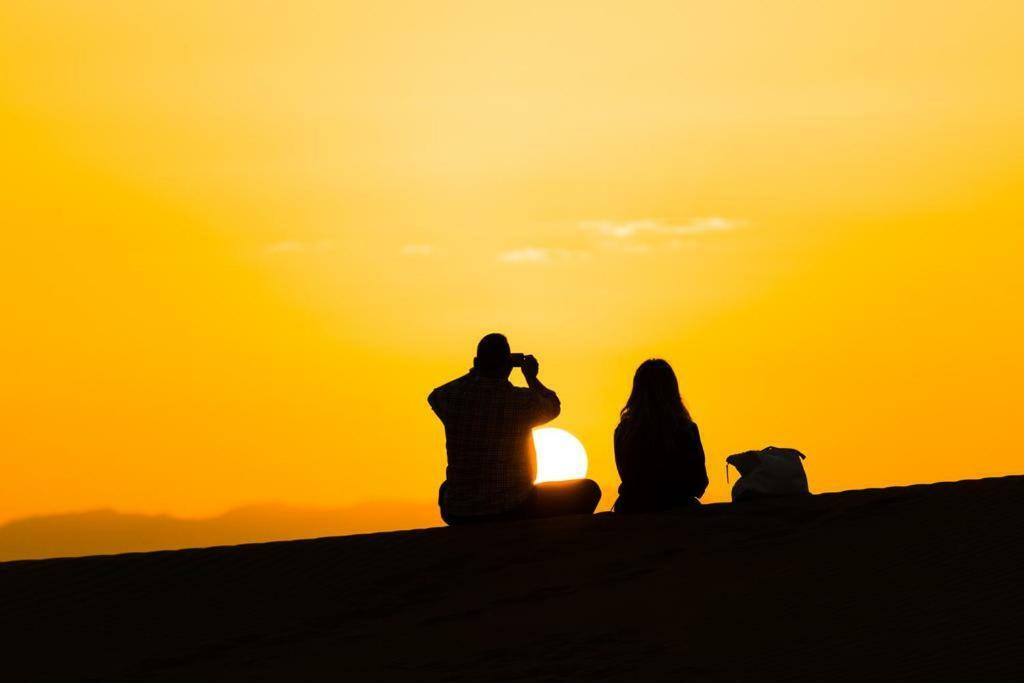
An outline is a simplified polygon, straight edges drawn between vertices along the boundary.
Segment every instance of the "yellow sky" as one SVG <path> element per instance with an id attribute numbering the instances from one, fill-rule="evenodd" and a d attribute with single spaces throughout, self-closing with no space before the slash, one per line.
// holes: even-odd
<path id="1" fill-rule="evenodd" d="M 1022 3 L 572 2 L 77 2 L 15 0 L 0 6 L 0 193 L 3 209 L 0 293 L 6 323 L 0 336 L 0 519 L 97 507 L 200 516 L 258 499 L 330 505 L 381 499 L 431 500 L 444 471 L 442 432 L 424 402 L 429 389 L 464 371 L 481 334 L 504 330 L 516 349 L 538 355 L 543 380 L 562 395 L 564 410 L 556 424 L 582 438 L 608 505 L 617 485 L 610 438 L 635 365 L 650 355 L 670 359 L 704 436 L 712 482 L 707 501 L 727 498 L 722 459 L 730 453 L 773 443 L 803 449 L 816 491 L 1021 472 L 1024 225 L 1024 52 Z"/>

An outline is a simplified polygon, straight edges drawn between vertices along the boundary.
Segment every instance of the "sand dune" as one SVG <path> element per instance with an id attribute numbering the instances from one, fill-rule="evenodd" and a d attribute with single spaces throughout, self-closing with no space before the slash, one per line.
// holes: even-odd
<path id="1" fill-rule="evenodd" d="M 946 484 L 828 494 L 797 500 L 706 506 L 700 510 L 623 518 L 611 514 L 473 528 L 438 529 L 198 550 L 0 564 L 0 632 L 5 680 L 217 681 L 392 680 L 791 680 L 824 681 L 912 680 L 1018 680 L 1023 669 L 1024 476 Z"/>

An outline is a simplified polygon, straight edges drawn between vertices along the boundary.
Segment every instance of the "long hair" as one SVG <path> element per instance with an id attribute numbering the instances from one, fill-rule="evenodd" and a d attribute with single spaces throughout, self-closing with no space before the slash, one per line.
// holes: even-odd
<path id="1" fill-rule="evenodd" d="M 631 394 L 620 414 L 621 422 L 663 433 L 667 433 L 681 422 L 692 423 L 692 418 L 682 400 L 676 375 L 668 362 L 662 359 L 650 359 L 643 362 L 638 368 L 634 376 Z"/>

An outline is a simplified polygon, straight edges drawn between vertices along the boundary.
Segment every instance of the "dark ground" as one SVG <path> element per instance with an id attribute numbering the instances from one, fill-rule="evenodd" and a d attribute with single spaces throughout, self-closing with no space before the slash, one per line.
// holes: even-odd
<path id="1" fill-rule="evenodd" d="M 437 529 L 197 550 L 0 564 L 0 678 L 4 681 L 66 681 L 547 680 L 658 680 L 955 681 L 1024 680 L 1024 476 L 821 495 L 804 499 L 703 507 L 695 511 L 629 517 L 602 515 L 471 528 Z"/>

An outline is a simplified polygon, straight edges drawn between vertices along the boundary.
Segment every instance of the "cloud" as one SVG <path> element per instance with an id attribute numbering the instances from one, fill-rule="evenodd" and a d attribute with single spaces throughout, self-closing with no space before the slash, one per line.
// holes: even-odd
<path id="1" fill-rule="evenodd" d="M 400 252 L 403 256 L 416 257 L 424 257 L 432 255 L 436 252 L 435 248 L 429 244 L 406 244 L 401 248 Z"/>
<path id="2" fill-rule="evenodd" d="M 332 251 L 334 246 L 332 242 L 328 240 L 310 241 L 285 240 L 268 245 L 264 251 L 269 254 L 284 254 L 315 253 L 320 254 Z"/>
<path id="3" fill-rule="evenodd" d="M 718 216 L 696 217 L 680 224 L 656 219 L 611 220 L 589 220 L 578 223 L 577 228 L 591 236 L 590 245 L 594 250 L 645 255 L 660 250 L 678 251 L 696 246 L 696 238 L 701 235 L 729 232 L 745 226 L 745 221 Z M 535 246 L 529 246 L 501 252 L 498 256 L 499 261 L 516 264 L 538 264 L 585 260 L 591 258 L 591 253 L 586 251 Z"/>
<path id="4" fill-rule="evenodd" d="M 550 260 L 550 250 L 544 248 L 528 247 L 502 252 L 499 256 L 499 260 L 511 263 L 533 263 L 546 261 Z"/>
<path id="5" fill-rule="evenodd" d="M 503 252 L 499 254 L 498 259 L 503 262 L 518 264 L 541 263 L 573 261 L 583 260 L 590 257 L 587 252 L 541 247 L 524 247 Z"/>
<path id="6" fill-rule="evenodd" d="M 579 226 L 583 231 L 615 240 L 625 241 L 640 236 L 670 236 L 679 237 L 731 231 L 743 227 L 744 221 L 716 216 L 693 218 L 685 223 L 674 224 L 654 219 L 643 219 L 624 221 L 600 220 L 590 220 L 581 222 Z"/>

